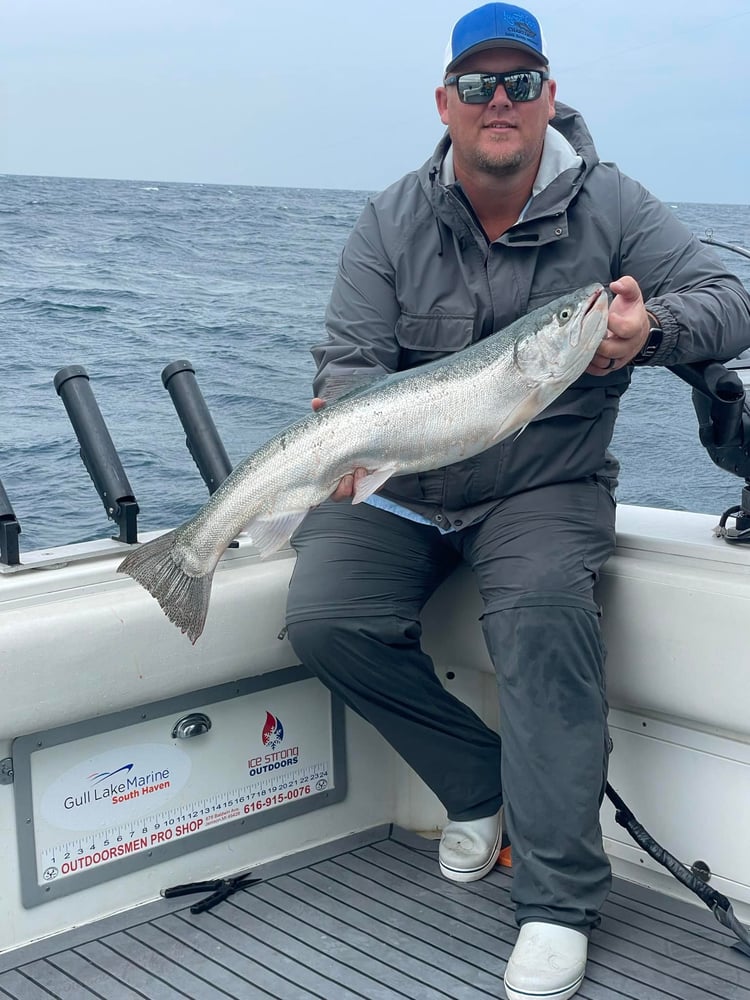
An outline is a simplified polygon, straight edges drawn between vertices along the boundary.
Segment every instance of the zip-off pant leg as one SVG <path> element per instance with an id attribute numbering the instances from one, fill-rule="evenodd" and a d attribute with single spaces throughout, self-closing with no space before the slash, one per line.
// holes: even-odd
<path id="1" fill-rule="evenodd" d="M 311 512 L 292 539 L 298 557 L 290 585 L 287 613 L 288 637 L 301 661 L 351 708 L 374 726 L 439 797 L 452 820 L 470 820 L 495 813 L 501 804 L 500 739 L 471 709 L 443 688 L 430 659 L 421 649 L 419 615 L 429 596 L 461 559 L 434 527 L 421 525 L 364 504 L 358 505 L 327 503 Z"/>
<path id="2" fill-rule="evenodd" d="M 512 845 L 514 874 L 512 892 L 518 923 L 533 919 L 566 924 L 585 931 L 595 924 L 611 883 L 610 866 L 603 847 L 598 813 L 606 783 L 608 740 L 603 648 L 592 588 L 602 566 L 615 547 L 614 502 L 605 487 L 587 480 L 544 488 L 505 501 L 466 538 L 461 550 L 476 572 L 484 603 L 483 630 L 498 677 L 505 824 Z"/>

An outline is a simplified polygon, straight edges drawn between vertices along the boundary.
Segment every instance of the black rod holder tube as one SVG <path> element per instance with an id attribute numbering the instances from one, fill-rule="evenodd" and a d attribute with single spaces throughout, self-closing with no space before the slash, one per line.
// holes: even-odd
<path id="1" fill-rule="evenodd" d="M 82 366 L 74 365 L 60 369 L 54 376 L 55 389 L 62 400 L 79 441 L 81 458 L 101 499 L 108 517 L 118 525 L 120 532 L 118 540 L 132 544 L 137 541 L 137 525 L 138 505 L 92 391 L 86 370 Z"/>
<path id="2" fill-rule="evenodd" d="M 187 447 L 210 493 L 214 492 L 233 469 L 195 377 L 195 371 L 190 361 L 180 360 L 171 363 L 164 368 L 161 375 L 163 383 L 169 393 L 185 432 Z"/>
<path id="3" fill-rule="evenodd" d="M 21 528 L 1 480 L 0 482 L 0 563 L 11 566 L 20 564 L 19 543 L 18 538 Z"/>

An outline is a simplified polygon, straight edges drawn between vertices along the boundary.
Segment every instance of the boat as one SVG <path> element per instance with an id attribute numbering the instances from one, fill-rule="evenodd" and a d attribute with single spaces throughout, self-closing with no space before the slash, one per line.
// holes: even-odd
<path id="1" fill-rule="evenodd" d="M 284 633 L 285 596 L 295 556 L 289 547 L 263 560 L 245 537 L 237 538 L 217 568 L 207 626 L 195 646 L 174 628 L 147 592 L 116 570 L 129 546 L 159 533 L 138 533 L 138 508 L 80 366 L 58 371 L 55 383 L 78 435 L 84 460 L 119 536 L 24 553 L 11 501 L 0 484 L 0 662 L 4 682 L 0 745 L 0 998 L 279 998 L 465 1000 L 496 997 L 517 932 L 510 900 L 512 844 L 487 878 L 464 886 L 439 877 L 436 839 L 447 818 L 439 802 L 371 727 L 342 707 L 297 661 Z M 750 1000 L 750 855 L 750 690 L 746 620 L 750 606 L 750 547 L 744 544 L 750 513 L 747 477 L 740 504 L 717 516 L 620 504 L 617 517 L 617 547 L 597 587 L 608 657 L 612 796 L 602 803 L 602 829 L 616 881 L 593 937 L 586 976 L 578 995 L 589 1000 L 720 998 Z M 459 570 L 437 591 L 424 612 L 424 643 L 443 682 L 492 726 L 497 726 L 496 681 L 481 635 L 479 595 L 469 572 Z M 228 473 L 227 461 L 189 361 L 177 361 L 162 373 L 209 491 Z M 717 392 L 704 371 L 687 375 L 710 408 Z M 742 388 L 729 401 L 741 431 L 747 416 Z M 726 371 L 742 386 L 742 358 Z"/>

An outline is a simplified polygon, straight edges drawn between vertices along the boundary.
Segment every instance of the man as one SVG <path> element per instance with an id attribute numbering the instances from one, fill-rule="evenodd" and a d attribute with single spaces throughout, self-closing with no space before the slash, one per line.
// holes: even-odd
<path id="1" fill-rule="evenodd" d="M 298 555 L 287 604 L 289 637 L 301 660 L 383 735 L 436 793 L 448 812 L 438 854 L 441 874 L 460 883 L 483 877 L 496 863 L 503 820 L 513 846 L 513 897 L 520 932 L 504 978 L 509 1000 L 532 997 L 565 1000 L 576 992 L 584 975 L 588 937 L 610 887 L 610 867 L 602 845 L 598 814 L 606 780 L 608 741 L 603 652 L 593 591 L 600 569 L 614 549 L 616 462 L 607 452 L 619 403 L 636 363 L 675 364 L 710 358 L 729 359 L 750 344 L 750 300 L 741 285 L 656 199 L 610 164 L 601 164 L 579 113 L 555 101 L 556 89 L 539 25 L 533 15 L 518 7 L 493 2 L 470 12 L 453 27 L 436 102 L 446 133 L 429 162 L 368 202 L 344 250 L 327 314 L 328 341 L 314 349 L 316 408 L 361 377 L 408 368 L 467 346 L 549 300 L 592 281 L 608 282 L 613 294 L 606 337 L 584 375 L 518 436 L 472 459 L 429 473 L 392 479 L 366 504 L 327 502 L 311 512 L 293 539 Z M 420 611 L 431 594 L 462 559 L 472 566 L 484 602 L 483 631 L 499 678 L 501 739 L 442 687 L 420 645 Z M 331 500 L 351 497 L 354 477 L 347 476 Z"/>

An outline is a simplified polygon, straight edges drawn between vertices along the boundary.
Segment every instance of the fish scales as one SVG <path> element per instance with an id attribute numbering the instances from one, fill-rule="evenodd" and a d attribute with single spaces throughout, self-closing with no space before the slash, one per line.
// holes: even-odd
<path id="1" fill-rule="evenodd" d="M 498 389 L 513 360 L 508 350 L 484 363 L 474 364 L 446 379 L 441 369 L 422 378 L 419 368 L 410 372 L 410 378 L 392 382 L 375 392 L 368 388 L 340 401 L 337 407 L 319 411 L 273 437 L 239 468 L 245 479 L 245 490 L 234 498 L 242 502 L 226 505 L 224 493 L 231 493 L 227 486 L 205 505 L 202 521 L 211 536 L 223 536 L 228 530 L 234 537 L 246 524 L 248 507 L 258 516 L 273 514 L 275 509 L 306 510 L 327 498 L 341 477 L 352 470 L 354 460 L 365 469 L 384 464 L 397 465 L 400 474 L 423 470 L 426 463 L 450 464 L 478 451 L 477 443 L 489 443 L 496 434 L 503 402 L 507 410 L 511 397 Z M 409 417 L 410 437 L 403 437 L 405 411 Z M 462 426 L 471 429 L 463 435 L 455 435 Z M 290 482 L 289 469 L 294 468 L 294 482 Z M 454 436 L 446 445 L 446 433 Z M 281 452 L 285 463 L 277 461 Z"/>
<path id="2" fill-rule="evenodd" d="M 329 497 L 342 477 L 360 467 L 369 473 L 358 482 L 353 502 L 362 502 L 390 477 L 442 467 L 480 453 L 511 434 L 520 431 L 586 369 L 607 329 L 607 297 L 601 285 L 590 285 L 529 314 L 507 328 L 462 351 L 414 369 L 381 377 L 365 388 L 355 390 L 277 433 L 235 468 L 204 506 L 185 524 L 137 548 L 124 559 L 118 570 L 132 576 L 156 598 L 169 618 L 195 642 L 204 627 L 214 569 L 227 545 L 246 527 L 253 542 L 265 556 L 283 545 L 310 508 Z"/>

